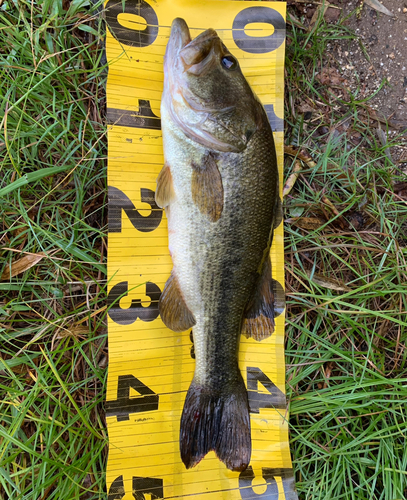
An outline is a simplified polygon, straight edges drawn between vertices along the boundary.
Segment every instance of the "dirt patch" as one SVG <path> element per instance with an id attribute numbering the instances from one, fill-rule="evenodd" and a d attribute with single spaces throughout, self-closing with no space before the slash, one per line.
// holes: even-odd
<path id="1" fill-rule="evenodd" d="M 333 85 L 340 83 L 358 101 L 364 100 L 378 115 L 390 121 L 393 129 L 407 130 L 407 0 L 381 0 L 382 5 L 394 14 L 393 18 L 379 12 L 359 0 L 331 0 L 329 8 L 325 11 L 324 18 L 329 23 L 341 22 L 358 36 L 355 40 L 350 37 L 328 43 L 325 62 L 319 80 L 326 83 L 330 78 Z M 319 3 L 294 2 L 288 4 L 294 6 L 306 26 L 310 29 L 323 8 Z"/>
<path id="2" fill-rule="evenodd" d="M 407 129 L 407 1 L 399 0 L 382 0 L 382 4 L 396 17 L 390 17 L 377 11 L 366 5 L 357 14 L 356 9 L 360 2 L 355 1 L 343 3 L 343 15 L 350 16 L 345 23 L 358 35 L 360 41 L 341 41 L 334 49 L 343 76 L 350 82 L 352 92 L 360 88 L 358 99 L 364 99 L 378 92 L 369 102 L 372 107 L 384 115 L 394 123 Z"/>

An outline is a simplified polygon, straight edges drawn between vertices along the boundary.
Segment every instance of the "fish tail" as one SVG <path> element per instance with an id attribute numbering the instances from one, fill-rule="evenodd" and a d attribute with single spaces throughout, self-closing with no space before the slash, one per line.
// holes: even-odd
<path id="1" fill-rule="evenodd" d="M 181 458 L 187 469 L 193 467 L 199 463 L 209 451 L 214 450 L 219 459 L 231 470 L 242 471 L 246 469 L 250 461 L 251 447 L 250 419 L 247 392 L 243 380 L 239 373 L 239 379 L 230 392 L 217 392 L 196 383 L 192 382 L 187 394 L 181 419 L 180 434 L 180 446 Z"/>

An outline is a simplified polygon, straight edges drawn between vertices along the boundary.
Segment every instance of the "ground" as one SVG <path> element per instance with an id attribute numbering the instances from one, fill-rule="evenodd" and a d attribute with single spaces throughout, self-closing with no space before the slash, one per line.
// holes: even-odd
<path id="1" fill-rule="evenodd" d="M 325 16 L 333 22 L 339 15 L 346 18 L 344 25 L 356 33 L 357 38 L 350 40 L 338 40 L 327 46 L 329 54 L 327 64 L 336 66 L 346 81 L 346 87 L 360 99 L 366 99 L 377 91 L 376 95 L 369 101 L 371 106 L 398 127 L 403 127 L 407 129 L 407 2 L 400 0 L 383 0 L 382 4 L 395 16 L 390 17 L 366 5 L 359 9 L 360 1 L 334 0 L 330 2 L 342 10 L 330 8 Z M 314 4 L 303 4 L 302 9 L 307 19 L 311 18 L 316 9 Z"/>

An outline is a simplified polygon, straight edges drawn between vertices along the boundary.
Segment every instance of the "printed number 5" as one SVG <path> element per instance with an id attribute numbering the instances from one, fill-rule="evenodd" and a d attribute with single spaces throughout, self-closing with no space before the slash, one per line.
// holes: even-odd
<path id="1" fill-rule="evenodd" d="M 249 466 L 246 470 L 241 473 L 239 477 L 239 489 L 242 500 L 253 500 L 257 498 L 264 500 L 279 500 L 279 493 L 277 483 L 275 478 L 278 477 L 282 479 L 285 500 L 299 500 L 296 492 L 293 471 L 291 468 L 272 468 L 262 467 L 262 477 L 265 482 L 253 486 L 253 481 L 256 477 L 251 466 Z M 253 488 L 257 486 L 264 489 L 266 485 L 266 490 L 261 493 L 256 493 Z"/>
<path id="2" fill-rule="evenodd" d="M 163 480 L 158 478 L 140 477 L 133 476 L 132 487 L 132 494 L 135 500 L 146 500 L 150 498 L 153 500 L 164 499 Z M 112 483 L 109 489 L 108 500 L 121 500 L 125 495 L 123 476 L 119 475 Z"/>

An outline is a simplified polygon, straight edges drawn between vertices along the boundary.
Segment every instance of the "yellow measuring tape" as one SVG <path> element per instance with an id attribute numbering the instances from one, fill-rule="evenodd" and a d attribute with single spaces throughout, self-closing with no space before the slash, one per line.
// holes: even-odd
<path id="1" fill-rule="evenodd" d="M 275 231 L 271 253 L 273 280 L 277 302 L 276 328 L 271 337 L 260 342 L 242 337 L 239 355 L 239 365 L 248 390 L 251 415 L 252 455 L 249 467 L 241 473 L 231 471 L 211 452 L 194 468 L 186 470 L 179 453 L 179 424 L 184 401 L 194 370 L 194 351 L 191 332 L 175 333 L 165 327 L 159 316 L 158 300 L 172 269 L 172 264 L 168 249 L 167 222 L 164 211 L 157 206 L 154 199 L 157 177 L 163 165 L 163 151 L 159 113 L 163 81 L 163 58 L 173 19 L 182 16 L 190 27 L 192 39 L 209 27 L 215 29 L 232 54 L 236 56 L 247 79 L 264 105 L 274 132 L 281 182 L 283 167 L 283 94 L 285 27 L 285 2 L 211 0 L 203 2 L 187 0 L 109 0 L 106 4 L 107 35 L 106 44 L 109 72 L 107 85 L 109 216 L 109 370 L 106 407 L 110 446 L 107 474 L 108 500 L 193 499 L 234 499 L 297 500 L 288 443 L 288 419 L 285 396 L 283 274 L 283 231 L 281 220 Z"/>

